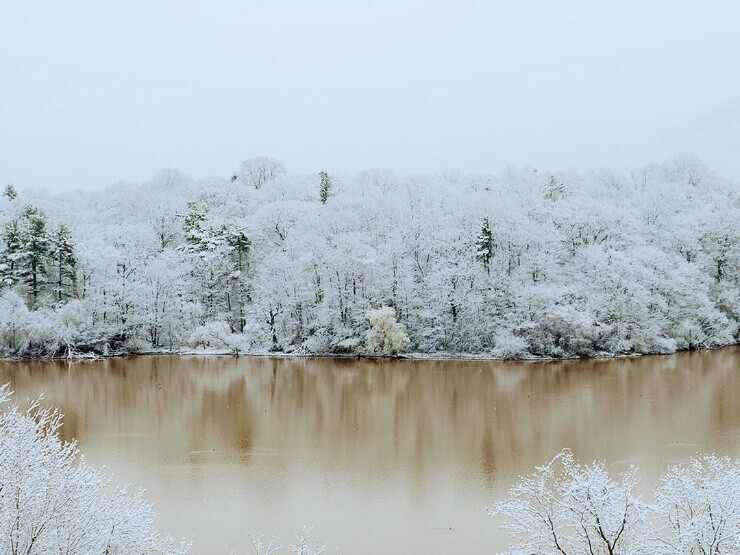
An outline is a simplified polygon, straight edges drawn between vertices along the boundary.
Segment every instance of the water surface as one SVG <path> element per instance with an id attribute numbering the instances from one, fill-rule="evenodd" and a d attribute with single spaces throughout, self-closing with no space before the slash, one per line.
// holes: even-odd
<path id="1" fill-rule="evenodd" d="M 194 536 L 194 554 L 226 553 L 222 547 L 250 553 L 248 534 L 261 531 L 288 539 L 305 524 L 344 553 L 488 553 L 503 549 L 509 542 L 483 508 L 502 496 L 517 476 L 548 460 L 561 448 L 570 447 L 581 460 L 605 459 L 615 473 L 636 461 L 647 488 L 669 463 L 686 461 L 695 451 L 740 456 L 740 348 L 717 351 L 611 360 L 534 363 L 438 361 L 363 361 L 351 359 L 285 359 L 210 357 L 138 357 L 89 362 L 0 362 L 0 382 L 10 382 L 21 399 L 44 392 L 47 401 L 61 406 L 65 414 L 64 437 L 76 438 L 89 463 L 106 466 L 117 481 L 143 487 L 159 512 L 158 526 L 175 537 Z"/>

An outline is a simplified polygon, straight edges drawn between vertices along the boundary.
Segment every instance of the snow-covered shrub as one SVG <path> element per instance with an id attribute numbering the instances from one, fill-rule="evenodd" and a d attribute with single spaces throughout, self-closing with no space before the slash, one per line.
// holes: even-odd
<path id="1" fill-rule="evenodd" d="M 651 345 L 650 349 L 645 351 L 646 353 L 659 354 L 666 354 L 675 353 L 679 348 L 677 341 L 673 338 L 661 336 L 656 336 Z"/>
<path id="2" fill-rule="evenodd" d="M 503 359 L 513 359 L 524 358 L 528 353 L 528 345 L 526 340 L 513 334 L 509 331 L 505 329 L 501 329 L 496 335 L 494 341 L 495 346 L 492 353 L 495 357 Z"/>
<path id="3" fill-rule="evenodd" d="M 211 321 L 195 329 L 191 335 L 188 344 L 193 347 L 205 349 L 222 350 L 226 349 L 235 354 L 238 354 L 249 349 L 250 344 L 247 338 L 244 334 L 233 333 L 228 323 L 221 321 Z"/>
<path id="4" fill-rule="evenodd" d="M 58 320 L 56 311 L 52 308 L 43 308 L 30 312 L 26 324 L 26 328 L 28 335 L 28 345 L 25 354 L 37 357 L 51 357 L 60 353 L 73 341 L 72 337 L 78 332 L 71 325 L 65 325 Z"/>
<path id="5" fill-rule="evenodd" d="M 7 290 L 0 297 L 0 352 L 5 356 L 10 356 L 22 354 L 25 350 L 28 343 L 28 334 L 26 326 L 29 312 L 23 300 L 18 293 L 12 290 Z"/>
<path id="6" fill-rule="evenodd" d="M 265 327 L 257 323 L 252 322 L 248 322 L 243 326 L 243 331 L 240 335 L 240 343 L 244 348 L 245 350 L 254 351 L 258 351 L 263 350 L 269 341 L 269 335 Z"/>
<path id="7" fill-rule="evenodd" d="M 725 315 L 714 307 L 707 303 L 692 311 L 691 315 L 679 323 L 673 333 L 681 349 L 692 349 L 712 347 L 733 342 L 734 329 Z"/>
<path id="8" fill-rule="evenodd" d="M 395 355 L 405 352 L 408 348 L 410 344 L 409 338 L 404 326 L 396 321 L 396 313 L 394 308 L 385 306 L 375 310 L 368 310 L 366 316 L 371 328 L 367 331 L 365 339 L 365 353 L 371 355 Z"/>
<path id="9" fill-rule="evenodd" d="M 65 553 L 70 555 L 99 554 L 121 555 L 142 554 L 187 553 L 187 547 L 175 547 L 172 541 L 159 533 L 153 525 L 154 513 L 152 507 L 143 500 L 141 493 L 130 494 L 125 488 L 112 489 L 107 478 L 100 471 L 90 467 L 80 457 L 75 443 L 63 443 L 59 437 L 61 415 L 58 410 L 41 407 L 37 401 L 24 411 L 14 404 L 0 413 L 0 548 L 1 554 L 43 555 L 53 553 Z M 0 390 L 0 402 L 8 402 L 8 388 L 4 385 Z"/>
<path id="10" fill-rule="evenodd" d="M 224 349 L 227 341 L 232 332 L 228 323 L 224 321 L 209 321 L 195 329 L 191 334 L 187 343 L 192 347 L 199 348 Z"/>
<path id="11" fill-rule="evenodd" d="M 24 354 L 34 356 L 46 357 L 67 355 L 74 352 L 79 348 L 88 348 L 94 343 L 103 341 L 105 336 L 99 336 L 100 330 L 95 330 L 91 324 L 90 305 L 81 300 L 72 300 L 63 305 L 55 307 L 45 307 L 30 312 L 25 321 L 25 327 L 28 338 L 28 342 Z"/>
<path id="12" fill-rule="evenodd" d="M 124 349 L 126 353 L 145 353 L 151 350 L 152 346 L 148 341 L 142 338 L 138 337 L 129 337 L 124 343 Z"/>
<path id="13" fill-rule="evenodd" d="M 595 345 L 597 344 L 600 330 L 591 315 L 578 310 L 571 306 L 556 306 L 538 317 L 535 325 L 530 327 L 527 334 L 530 344 L 530 348 L 533 353 L 552 356 L 575 356 L 593 354 Z"/>
<path id="14" fill-rule="evenodd" d="M 349 354 L 354 354 L 359 352 L 362 346 L 362 339 L 358 337 L 350 337 L 341 340 L 336 343 L 332 348 L 332 352 L 336 353 Z"/>
<path id="15" fill-rule="evenodd" d="M 303 342 L 300 346 L 301 350 L 308 353 L 326 353 L 329 349 L 329 343 L 328 338 L 322 335 L 311 335 L 303 341 Z"/>

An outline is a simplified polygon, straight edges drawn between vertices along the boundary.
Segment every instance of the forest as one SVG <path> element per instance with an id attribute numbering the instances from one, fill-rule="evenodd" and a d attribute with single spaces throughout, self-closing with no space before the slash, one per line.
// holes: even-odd
<path id="1" fill-rule="evenodd" d="M 159 170 L 145 183 L 116 183 L 101 190 L 55 193 L 7 185 L 0 200 L 0 355 L 7 357 L 79 356 L 192 350 L 246 353 L 343 354 L 413 354 L 507 358 L 600 356 L 636 353 L 662 353 L 735 344 L 740 337 L 740 188 L 738 183 L 718 176 L 693 156 L 683 156 L 623 173 L 608 170 L 552 172 L 533 167 L 510 167 L 493 174 L 468 174 L 456 171 L 399 176 L 390 170 L 369 170 L 350 177 L 325 171 L 304 175 L 289 174 L 282 162 L 262 156 L 244 161 L 232 175 L 196 179 L 175 169 Z"/>

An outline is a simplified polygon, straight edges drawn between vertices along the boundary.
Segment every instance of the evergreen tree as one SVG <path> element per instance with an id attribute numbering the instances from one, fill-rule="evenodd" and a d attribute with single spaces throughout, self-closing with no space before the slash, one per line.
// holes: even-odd
<path id="1" fill-rule="evenodd" d="M 222 231 L 225 237 L 226 244 L 232 249 L 233 258 L 235 259 L 236 267 L 238 272 L 243 272 L 246 262 L 246 258 L 251 247 L 251 242 L 243 228 L 233 228 L 231 229 L 224 227 Z"/>
<path id="2" fill-rule="evenodd" d="M 49 238 L 46 229 L 46 217 L 44 213 L 34 206 L 26 206 L 21 215 L 21 227 L 22 231 L 18 273 L 21 279 L 28 289 L 31 307 L 35 306 L 46 282 L 46 265 L 50 252 Z"/>
<path id="3" fill-rule="evenodd" d="M 61 301 L 72 296 L 76 285 L 76 280 L 77 274 L 76 269 L 77 263 L 69 229 L 63 224 L 61 224 L 51 238 L 51 254 L 56 273 L 55 294 L 58 301 Z"/>
<path id="4" fill-rule="evenodd" d="M 332 181 L 330 177 L 326 171 L 323 170 L 319 172 L 320 180 L 320 201 L 325 205 L 330 195 L 333 185 Z"/>
<path id="5" fill-rule="evenodd" d="M 565 191 L 565 186 L 563 182 L 556 179 L 554 175 L 551 175 L 547 184 L 545 184 L 543 190 L 545 199 L 549 201 L 555 201 L 559 199 L 564 195 Z"/>
<path id="6" fill-rule="evenodd" d="M 492 231 L 490 227 L 489 219 L 487 217 L 483 219 L 481 231 L 476 242 L 477 251 L 476 256 L 477 261 L 481 261 L 486 272 L 490 274 L 490 263 L 493 257 L 494 251 L 494 244 Z"/>
<path id="7" fill-rule="evenodd" d="M 9 287 L 14 285 L 19 281 L 18 270 L 22 244 L 22 234 L 18 219 L 13 219 L 5 224 L 3 232 L 3 249 L 0 253 L 0 283 Z"/>
<path id="8" fill-rule="evenodd" d="M 18 194 L 16 189 L 13 184 L 7 184 L 4 190 L 3 194 L 7 199 L 12 201 L 13 200 L 17 198 Z"/>
<path id="9" fill-rule="evenodd" d="M 200 252 L 206 248 L 205 244 L 207 237 L 207 230 L 205 226 L 206 218 L 204 211 L 200 210 L 195 202 L 188 202 L 187 206 L 189 211 L 185 216 L 184 220 L 183 229 L 187 246 L 185 249 L 189 252 Z"/>
<path id="10" fill-rule="evenodd" d="M 236 323 L 232 322 L 232 329 L 236 329 L 243 333 L 245 324 L 244 305 L 249 299 L 249 294 L 248 285 L 246 281 L 245 271 L 248 264 L 247 259 L 251 246 L 251 242 L 243 228 L 239 227 L 230 228 L 224 227 L 225 241 L 230 250 L 230 257 L 236 268 L 230 275 L 229 312 L 231 313 L 234 308 L 231 301 L 232 295 L 236 302 Z"/>

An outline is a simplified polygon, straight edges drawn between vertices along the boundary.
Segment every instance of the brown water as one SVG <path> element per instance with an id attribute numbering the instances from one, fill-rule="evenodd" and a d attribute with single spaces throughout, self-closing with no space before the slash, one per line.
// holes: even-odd
<path id="1" fill-rule="evenodd" d="M 0 362 L 0 382 L 9 382 L 21 398 L 45 392 L 46 401 L 60 405 L 65 413 L 64 437 L 76 438 L 89 463 L 106 466 L 117 480 L 146 488 L 159 513 L 159 527 L 176 537 L 193 537 L 195 554 L 226 553 L 225 546 L 245 554 L 250 546 L 247 534 L 261 531 L 288 539 L 305 524 L 344 553 L 490 553 L 507 546 L 507 539 L 484 508 L 505 494 L 515 477 L 550 459 L 560 448 L 569 447 L 583 460 L 606 459 L 615 472 L 636 461 L 648 486 L 672 462 L 684 462 L 696 451 L 740 456 L 740 348 L 719 351 L 615 360 L 536 363 L 435 361 L 382 361 L 200 357 L 146 357 L 75 363 L 49 362 Z"/>

